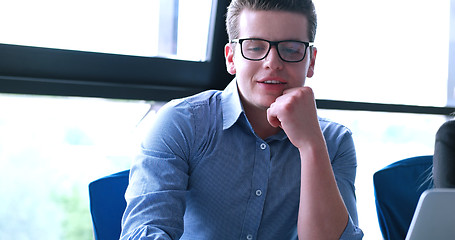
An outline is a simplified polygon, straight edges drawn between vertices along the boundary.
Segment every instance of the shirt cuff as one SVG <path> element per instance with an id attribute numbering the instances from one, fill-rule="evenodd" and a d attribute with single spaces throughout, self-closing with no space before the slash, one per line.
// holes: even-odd
<path id="1" fill-rule="evenodd" d="M 362 239 L 364 235 L 362 231 L 358 226 L 354 225 L 354 224 L 350 216 L 349 215 L 349 220 L 347 225 L 343 233 L 340 238 L 340 240 L 358 240 Z"/>

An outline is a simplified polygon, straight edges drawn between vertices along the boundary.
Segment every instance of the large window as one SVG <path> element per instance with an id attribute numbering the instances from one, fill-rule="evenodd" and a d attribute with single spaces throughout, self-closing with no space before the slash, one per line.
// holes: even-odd
<path id="1" fill-rule="evenodd" d="M 450 28 L 455 28 L 455 16 L 450 24 L 450 0 L 443 0 L 430 2 L 423 0 L 391 0 L 377 1 L 353 0 L 339 1 L 315 0 L 318 16 L 318 29 L 315 45 L 319 48 L 314 79 L 309 80 L 309 84 L 315 87 L 317 98 L 355 101 L 403 104 L 431 106 L 446 106 L 448 98 L 453 99 L 447 93 L 449 75 L 449 38 Z M 455 64 L 451 64 L 450 68 L 455 69 Z M 450 81 L 455 81 L 454 75 Z M 451 43 L 455 43 L 454 36 Z M 455 9 L 451 14 L 455 15 Z"/>

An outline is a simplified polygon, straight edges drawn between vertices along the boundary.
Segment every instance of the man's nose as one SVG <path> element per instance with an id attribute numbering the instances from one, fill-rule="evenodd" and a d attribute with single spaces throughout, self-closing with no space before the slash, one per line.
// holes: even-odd
<path id="1" fill-rule="evenodd" d="M 281 69 L 283 66 L 283 62 L 279 55 L 278 50 L 276 46 L 272 46 L 268 54 L 265 59 L 265 67 L 273 69 Z"/>

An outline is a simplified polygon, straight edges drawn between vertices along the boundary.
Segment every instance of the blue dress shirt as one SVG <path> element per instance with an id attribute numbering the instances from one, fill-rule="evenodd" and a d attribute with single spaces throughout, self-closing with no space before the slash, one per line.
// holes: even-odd
<path id="1" fill-rule="evenodd" d="M 292 145 L 283 131 L 264 140 L 255 134 L 242 109 L 235 78 L 224 91 L 207 91 L 188 98 L 171 101 L 160 110 L 153 126 L 142 144 L 142 148 L 131 167 L 130 182 L 125 195 L 127 205 L 122 222 L 122 239 L 194 239 L 198 240 L 229 239 L 257 239 L 262 240 L 297 239 L 297 224 L 300 190 L 300 155 L 298 149 Z M 356 156 L 351 131 L 339 124 L 320 118 L 319 122 L 326 141 L 332 166 L 340 192 L 350 215 L 350 219 L 341 239 L 361 239 L 363 234 L 358 225 L 354 184 L 356 169 Z"/>

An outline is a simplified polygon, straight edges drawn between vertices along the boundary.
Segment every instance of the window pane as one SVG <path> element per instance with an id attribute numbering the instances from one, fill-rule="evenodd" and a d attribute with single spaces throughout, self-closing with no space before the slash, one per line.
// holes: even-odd
<path id="1" fill-rule="evenodd" d="M 28 0 L 0 1 L 0 43 L 55 48 L 142 56 L 161 56 L 200 61 L 205 61 L 209 32 L 212 0 L 181 1 L 177 0 L 139 0 L 135 1 L 103 0 L 92 1 L 88 0 L 44 0 L 40 1 Z M 198 14 L 194 14 L 193 4 L 199 8 Z M 184 47 L 191 43 L 191 49 Z M 193 36 L 187 33 L 193 31 Z"/>
<path id="2" fill-rule="evenodd" d="M 179 15 L 178 50 L 177 54 L 180 59 L 200 60 L 201 61 L 206 60 L 209 54 L 208 49 L 210 45 L 208 42 L 211 19 L 212 0 L 200 0 L 194 1 L 183 0 L 179 2 Z M 218 49 L 214 50 L 218 52 Z"/>
<path id="3" fill-rule="evenodd" d="M 423 0 L 392 0 L 376 1 L 354 0 L 341 1 L 333 0 L 315 0 L 318 16 L 318 30 L 315 42 L 318 51 L 315 76 L 307 82 L 315 88 L 316 98 L 327 99 L 434 106 L 445 106 L 447 101 L 447 90 L 449 47 L 450 0 L 433 1 L 429 4 Z"/>
<path id="4" fill-rule="evenodd" d="M 150 104 L 160 107 L 160 103 L 150 103 L 139 101 L 127 101 L 86 98 L 46 97 L 0 94 L 0 167 L 3 171 L 0 177 L 0 213 L 2 220 L 0 226 L 0 239 L 34 239 L 41 240 L 64 239 L 93 239 L 92 224 L 89 209 L 88 186 L 89 182 L 106 175 L 129 168 L 135 151 L 139 145 L 140 135 L 144 133 L 138 125 L 145 114 L 150 108 Z"/>

